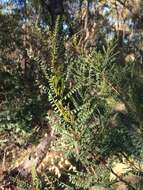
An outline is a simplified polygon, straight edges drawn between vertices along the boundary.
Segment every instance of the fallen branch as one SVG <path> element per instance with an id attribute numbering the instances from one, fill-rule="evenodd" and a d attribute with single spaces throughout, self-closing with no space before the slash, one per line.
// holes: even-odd
<path id="1" fill-rule="evenodd" d="M 6 172 L 2 182 L 4 187 L 8 185 L 6 184 L 10 184 L 11 178 L 15 178 L 24 179 L 29 180 L 27 179 L 31 176 L 31 172 L 34 165 L 35 169 L 37 169 L 40 164 L 49 150 L 51 143 L 55 138 L 53 135 L 48 135 L 44 137 L 34 150 L 34 151 L 29 153 L 22 161 L 19 165 L 14 167 L 7 172 Z"/>

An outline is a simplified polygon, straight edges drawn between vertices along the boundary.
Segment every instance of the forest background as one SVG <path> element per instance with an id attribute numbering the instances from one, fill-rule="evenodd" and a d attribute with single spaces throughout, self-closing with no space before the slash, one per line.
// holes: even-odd
<path id="1" fill-rule="evenodd" d="M 0 0 L 0 7 L 0 189 L 41 190 L 47 189 L 68 190 L 123 190 L 127 189 L 138 190 L 143 189 L 143 162 L 143 86 L 143 0 L 137 0 L 24 0 Z"/>

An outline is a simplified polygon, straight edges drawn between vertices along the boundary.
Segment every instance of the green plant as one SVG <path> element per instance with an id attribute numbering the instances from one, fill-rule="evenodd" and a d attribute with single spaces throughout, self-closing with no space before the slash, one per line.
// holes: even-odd
<path id="1" fill-rule="evenodd" d="M 139 133 L 138 120 L 134 111 L 130 112 L 133 107 L 132 103 L 124 93 L 125 89 L 129 91 L 131 87 L 130 83 L 131 69 L 132 65 L 124 66 L 116 64 L 116 57 L 117 55 L 113 43 L 107 44 L 107 48 L 102 51 L 93 50 L 90 55 L 83 55 L 73 58 L 66 57 L 68 64 L 64 68 L 64 73 L 60 73 L 50 72 L 44 73 L 47 69 L 43 62 L 43 73 L 48 82 L 48 94 L 49 100 L 54 111 L 53 117 L 48 117 L 49 121 L 55 134 L 57 134 L 59 137 L 53 147 L 54 150 L 65 152 L 65 157 L 67 157 L 76 168 L 76 172 L 72 172 L 64 173 L 63 176 L 58 179 L 59 181 L 55 183 L 55 188 L 70 189 L 87 189 L 97 185 L 109 188 L 114 188 L 114 184 L 110 182 L 109 176 L 110 167 L 107 167 L 110 160 L 111 167 L 115 155 L 122 160 L 124 154 L 135 159 L 137 159 L 140 154 L 141 157 L 141 145 L 142 143 L 141 136 L 138 138 Z M 120 111 L 116 110 L 116 104 L 124 104 L 125 108 Z M 108 101 L 112 98 L 114 101 L 113 107 Z M 133 188 L 132 185 L 128 184 Z"/>
<path id="2" fill-rule="evenodd" d="M 64 38 L 62 28 L 62 19 L 58 17 L 53 33 L 49 32 L 47 41 L 51 42 L 47 48 L 48 56 L 44 59 L 42 53 L 36 56 L 33 51 L 27 55 L 29 65 L 28 74 L 30 81 L 25 78 L 20 68 L 11 66 L 10 72 L 5 72 L 3 66 L 2 74 L 6 77 L 2 85 L 2 93 L 4 94 L 3 107 L 0 117 L 1 127 L 1 131 L 14 131 L 13 133 L 23 134 L 24 141 L 20 144 L 25 144 L 30 141 L 30 137 L 33 136 L 34 141 L 39 140 L 37 132 L 35 134 L 36 127 L 43 129 L 44 127 L 43 122 L 50 124 L 52 133 L 57 136 L 57 140 L 53 144 L 50 151 L 58 151 L 63 153 L 65 158 L 69 160 L 76 170 L 62 170 L 59 178 L 50 171 L 45 171 L 46 178 L 39 174 L 41 178 L 41 189 L 47 188 L 54 189 L 65 189 L 69 190 L 73 189 L 90 189 L 104 187 L 109 189 L 113 189 L 116 182 L 121 181 L 127 185 L 132 189 L 136 188 L 123 178 L 128 175 L 128 172 L 120 176 L 116 175 L 112 168 L 114 161 L 129 162 L 132 158 L 136 164 L 142 160 L 143 154 L 142 148 L 143 143 L 142 118 L 142 107 L 140 93 L 142 93 L 142 74 L 138 67 L 136 60 L 125 65 L 117 63 L 118 53 L 116 49 L 116 42 L 110 41 L 106 43 L 106 47 L 100 47 L 100 49 L 92 49 L 88 55 L 83 54 L 74 56 L 70 50 L 66 51 L 64 48 Z M 38 40 L 40 39 L 46 47 L 46 37 L 42 31 L 37 31 L 34 27 L 35 31 L 34 36 Z M 136 167 L 132 162 L 130 174 L 135 174 L 139 177 L 142 173 L 142 169 Z M 36 169 L 33 165 L 32 173 L 33 185 L 37 175 Z M 118 178 L 114 181 L 110 180 L 110 173 L 113 173 Z M 35 187 L 39 189 L 39 182 L 36 181 Z M 117 109 L 117 105 L 123 105 L 122 109 Z M 14 63 L 19 64 L 19 60 L 17 58 Z"/>

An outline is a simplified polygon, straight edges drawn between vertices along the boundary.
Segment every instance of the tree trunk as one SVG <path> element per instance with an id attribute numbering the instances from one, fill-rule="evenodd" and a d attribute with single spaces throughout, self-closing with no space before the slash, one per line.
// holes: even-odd
<path id="1" fill-rule="evenodd" d="M 63 0 L 52 0 L 44 1 L 46 0 L 41 0 L 41 3 L 43 11 L 44 16 L 46 19 L 47 13 L 48 11 L 51 17 L 51 28 L 53 31 L 57 17 L 59 15 L 62 17 L 64 13 L 64 11 Z"/>

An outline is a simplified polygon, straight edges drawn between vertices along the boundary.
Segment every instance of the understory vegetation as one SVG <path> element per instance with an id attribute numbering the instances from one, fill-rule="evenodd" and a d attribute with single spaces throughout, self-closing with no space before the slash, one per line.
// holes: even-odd
<path id="1" fill-rule="evenodd" d="M 52 1 L 30 1 L 3 1 L 0 5 L 0 159 L 0 189 L 23 190 L 137 190 L 143 190 L 143 81 L 142 22 L 141 24 L 143 3 L 139 0 L 136 9 L 132 9 L 132 1 L 125 2 L 115 1 L 91 1 Z M 123 15 L 124 24 L 127 23 L 128 29 L 119 27 L 122 20 Z M 124 14 L 118 15 L 121 9 Z M 116 20 L 113 24 L 111 20 Z"/>

